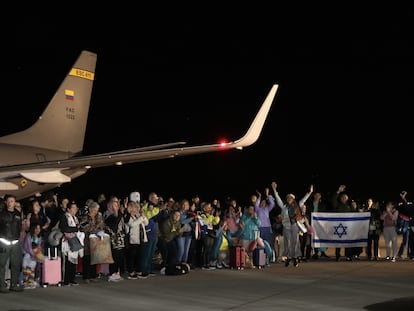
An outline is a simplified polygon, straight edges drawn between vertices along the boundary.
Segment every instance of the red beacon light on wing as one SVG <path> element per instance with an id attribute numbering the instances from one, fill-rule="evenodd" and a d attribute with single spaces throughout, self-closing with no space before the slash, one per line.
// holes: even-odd
<path id="1" fill-rule="evenodd" d="M 219 139 L 219 144 L 220 148 L 225 148 L 230 144 L 227 140 L 223 139 L 221 139 L 220 141 Z"/>
<path id="2" fill-rule="evenodd" d="M 229 149 L 234 147 L 229 147 L 234 144 L 234 142 L 230 142 L 224 139 L 222 139 L 218 141 L 219 148 L 224 149 Z M 244 148 L 241 146 L 237 147 L 234 148 L 241 150 Z"/>

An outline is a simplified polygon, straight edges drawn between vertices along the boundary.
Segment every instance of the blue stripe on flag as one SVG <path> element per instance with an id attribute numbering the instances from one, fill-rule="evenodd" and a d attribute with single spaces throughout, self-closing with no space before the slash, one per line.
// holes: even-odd
<path id="1" fill-rule="evenodd" d="M 314 220 L 335 221 L 356 221 L 369 220 L 370 218 L 369 216 L 365 217 L 330 217 L 314 216 L 313 219 Z"/>
<path id="2" fill-rule="evenodd" d="M 314 243 L 338 243 L 342 244 L 353 243 L 365 243 L 369 240 L 367 239 L 359 239 L 345 240 L 327 239 L 314 239 Z"/>

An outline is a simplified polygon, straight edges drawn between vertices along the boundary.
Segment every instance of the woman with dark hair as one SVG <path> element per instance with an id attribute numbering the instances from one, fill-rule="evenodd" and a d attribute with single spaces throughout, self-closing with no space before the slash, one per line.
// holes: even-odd
<path id="1" fill-rule="evenodd" d="M 78 256 L 83 257 L 83 249 L 77 250 L 70 246 L 69 239 L 77 236 L 80 229 L 79 221 L 76 216 L 79 210 L 78 206 L 75 202 L 71 202 L 68 206 L 67 210 L 65 214 L 60 220 L 59 226 L 61 230 L 64 235 L 62 241 L 62 256 L 64 259 L 64 285 L 68 286 L 72 286 L 79 285 L 75 280 L 76 272 L 76 266 L 78 263 Z M 84 236 L 84 232 L 80 237 Z"/>
<path id="2" fill-rule="evenodd" d="M 42 251 L 43 245 L 42 238 L 40 234 L 41 230 L 41 225 L 35 222 L 31 224 L 29 232 L 26 234 L 23 245 L 23 254 L 24 252 L 23 261 L 23 282 L 24 288 L 34 288 L 39 287 L 39 283 L 35 280 L 40 277 L 38 262 L 39 263 L 43 262 L 44 256 Z"/>

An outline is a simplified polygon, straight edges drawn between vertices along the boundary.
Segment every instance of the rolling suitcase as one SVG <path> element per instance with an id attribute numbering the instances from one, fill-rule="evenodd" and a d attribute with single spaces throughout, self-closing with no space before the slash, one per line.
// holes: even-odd
<path id="1" fill-rule="evenodd" d="M 76 266 L 76 275 L 83 275 L 83 257 L 78 257 L 78 262 Z"/>
<path id="2" fill-rule="evenodd" d="M 62 266 L 61 258 L 58 253 L 58 248 L 48 248 L 47 253 L 48 251 L 47 258 L 46 256 L 42 265 L 42 275 L 41 282 L 43 287 L 50 285 L 54 285 L 61 286 L 62 278 Z"/>
<path id="3" fill-rule="evenodd" d="M 239 269 L 244 269 L 246 261 L 246 252 L 244 247 L 240 246 L 233 246 L 229 248 L 230 254 L 229 262 L 230 268 L 241 270 Z"/>
<path id="4" fill-rule="evenodd" d="M 253 265 L 259 268 L 260 269 L 266 266 L 266 254 L 263 248 L 256 248 L 253 252 L 252 257 L 253 255 Z"/>

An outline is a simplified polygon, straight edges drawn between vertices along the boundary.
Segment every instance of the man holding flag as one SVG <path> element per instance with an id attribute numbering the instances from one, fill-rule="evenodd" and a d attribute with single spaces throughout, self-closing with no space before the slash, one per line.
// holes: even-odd
<path id="1" fill-rule="evenodd" d="M 369 225 L 370 213 L 353 212 L 350 204 L 348 195 L 344 192 L 347 186 L 341 184 L 332 197 L 332 201 L 333 213 L 312 213 L 312 223 L 315 233 L 312 242 L 312 247 L 335 247 L 336 262 L 340 260 L 340 249 L 344 246 L 346 261 L 352 261 L 352 247 L 367 247 L 367 242 Z"/>

